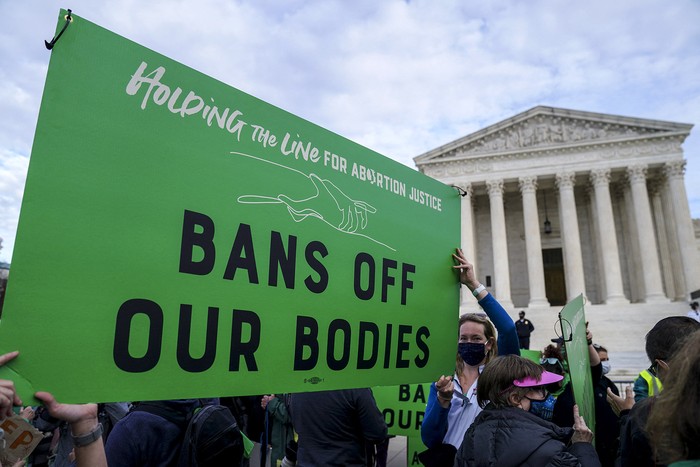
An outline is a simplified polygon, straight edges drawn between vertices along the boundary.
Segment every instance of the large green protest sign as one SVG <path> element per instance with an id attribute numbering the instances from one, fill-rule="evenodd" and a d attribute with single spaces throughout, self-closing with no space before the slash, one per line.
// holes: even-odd
<path id="1" fill-rule="evenodd" d="M 52 51 L 27 179 L 7 296 L 0 326 L 0 351 L 21 350 L 20 357 L 2 369 L 0 377 L 16 379 L 25 399 L 33 390 L 50 390 L 63 402 L 141 400 L 307 391 L 420 382 L 446 372 L 454 360 L 454 320 L 458 306 L 458 286 L 450 255 L 459 242 L 459 197 L 457 191 L 359 145 L 75 16 Z"/>
<path id="2" fill-rule="evenodd" d="M 566 355 L 574 397 L 580 412 L 589 428 L 595 432 L 595 402 L 586 332 L 586 325 L 583 295 L 579 296 L 566 304 L 559 314 Z"/>

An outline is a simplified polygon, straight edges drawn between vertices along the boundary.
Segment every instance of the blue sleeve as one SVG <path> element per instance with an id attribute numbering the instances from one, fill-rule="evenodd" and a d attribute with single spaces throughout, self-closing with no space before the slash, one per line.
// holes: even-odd
<path id="1" fill-rule="evenodd" d="M 435 383 L 431 383 L 425 414 L 421 426 L 421 438 L 425 446 L 430 448 L 441 444 L 447 431 L 448 423 L 448 418 L 449 408 L 444 408 L 438 403 L 437 396 L 437 391 Z"/>
<path id="2" fill-rule="evenodd" d="M 479 301 L 479 305 L 483 308 L 489 318 L 495 326 L 498 333 L 498 355 L 504 355 L 513 354 L 520 355 L 519 342 L 516 330 L 515 324 L 505 310 L 495 298 L 489 293 Z"/>

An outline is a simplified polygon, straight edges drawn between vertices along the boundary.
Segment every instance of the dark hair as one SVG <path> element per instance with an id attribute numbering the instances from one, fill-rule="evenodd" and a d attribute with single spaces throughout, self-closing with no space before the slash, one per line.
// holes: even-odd
<path id="1" fill-rule="evenodd" d="M 669 364 L 668 376 L 664 382 L 664 389 L 656 399 L 647 423 L 647 430 L 650 434 L 649 438 L 660 461 L 666 464 L 682 460 L 696 459 L 700 458 L 700 405 L 700 352 L 700 330 L 696 330 L 693 334 L 686 338 L 683 345 L 676 353 Z"/>
<path id="2" fill-rule="evenodd" d="M 608 352 L 608 351 L 604 346 L 597 344 L 593 343 L 595 344 L 592 344 L 597 353 L 604 352 Z"/>
<path id="3" fill-rule="evenodd" d="M 509 399 L 510 395 L 515 393 L 521 397 L 528 393 L 532 388 L 522 388 L 514 385 L 512 381 L 532 376 L 539 379 L 544 370 L 541 366 L 529 360 L 516 355 L 508 355 L 495 358 L 485 366 L 479 378 L 477 389 L 477 401 L 482 408 L 489 402 L 500 408 L 511 406 Z"/>
<path id="4" fill-rule="evenodd" d="M 699 306 L 698 302 L 696 301 L 694 301 L 690 303 L 690 305 L 691 309 L 696 310 Z"/>
<path id="5" fill-rule="evenodd" d="M 700 322 L 689 317 L 681 316 L 671 316 L 663 319 L 657 322 L 653 328 L 647 333 L 645 350 L 650 361 L 653 365 L 658 360 L 668 361 L 682 344 L 683 339 L 694 332 L 695 330 L 700 329 Z"/>
<path id="6" fill-rule="evenodd" d="M 543 358 L 556 358 L 561 361 L 563 360 L 563 356 L 560 350 L 554 345 L 550 344 L 544 349 L 543 354 Z"/>

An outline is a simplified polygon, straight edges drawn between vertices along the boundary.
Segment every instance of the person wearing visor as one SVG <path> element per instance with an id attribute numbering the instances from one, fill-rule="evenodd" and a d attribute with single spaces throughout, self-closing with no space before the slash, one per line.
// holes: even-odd
<path id="1" fill-rule="evenodd" d="M 513 355 L 497 357 L 487 364 L 481 374 L 477 391 L 477 400 L 483 410 L 468 430 L 456 457 L 455 466 L 485 466 L 496 465 L 500 467 L 521 466 L 599 467 L 600 463 L 592 443 L 593 434 L 579 414 L 578 405 L 573 408 L 574 423 L 573 428 L 562 428 L 553 423 L 541 418 L 541 405 L 546 403 L 548 396 L 546 387 L 562 380 L 564 376 L 546 371 L 539 365 L 527 359 Z"/>

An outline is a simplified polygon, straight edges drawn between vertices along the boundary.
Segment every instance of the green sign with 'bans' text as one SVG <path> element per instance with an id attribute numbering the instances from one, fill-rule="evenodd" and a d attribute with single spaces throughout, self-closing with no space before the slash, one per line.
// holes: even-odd
<path id="1" fill-rule="evenodd" d="M 459 197 L 457 191 L 359 145 L 125 39 L 75 15 L 52 52 L 29 169 L 5 307 L 0 325 L 0 351 L 21 350 L 20 356 L 2 369 L 1 377 L 14 379 L 26 399 L 33 390 L 50 390 L 63 402 L 139 400 L 292 392 L 419 382 L 444 372 L 454 359 L 453 333 L 459 291 L 450 255 L 459 242 Z"/>

